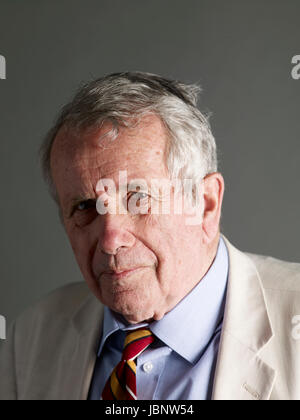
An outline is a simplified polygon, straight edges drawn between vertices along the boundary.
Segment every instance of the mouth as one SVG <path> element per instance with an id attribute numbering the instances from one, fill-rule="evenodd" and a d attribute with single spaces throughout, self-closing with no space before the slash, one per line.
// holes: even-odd
<path id="1" fill-rule="evenodd" d="M 114 271 L 104 272 L 103 275 L 108 276 L 113 280 L 119 280 L 124 278 L 145 268 L 146 267 L 139 267 L 135 268 L 126 270 L 118 271 Z"/>

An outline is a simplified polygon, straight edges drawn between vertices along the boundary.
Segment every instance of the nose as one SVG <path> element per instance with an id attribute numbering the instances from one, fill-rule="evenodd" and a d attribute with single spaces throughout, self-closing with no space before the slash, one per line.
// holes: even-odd
<path id="1" fill-rule="evenodd" d="M 99 250 L 106 254 L 116 255 L 120 248 L 130 248 L 134 245 L 135 241 L 135 237 L 132 233 L 127 230 L 126 225 L 126 215 L 117 215 L 107 214 L 101 217 L 101 225 L 98 243 Z"/>

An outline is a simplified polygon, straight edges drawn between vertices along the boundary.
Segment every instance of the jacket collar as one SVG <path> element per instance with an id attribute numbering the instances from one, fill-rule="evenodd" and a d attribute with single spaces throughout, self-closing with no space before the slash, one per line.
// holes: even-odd
<path id="1" fill-rule="evenodd" d="M 71 374 L 67 389 L 68 395 L 65 399 L 78 400 L 87 400 L 96 361 L 97 349 L 99 345 L 99 339 L 101 335 L 104 311 L 104 307 L 98 299 L 93 295 L 90 292 L 89 295 L 80 306 L 73 316 L 72 320 L 73 330 L 75 334 L 75 340 L 76 344 L 73 351 L 70 362 L 70 371 L 74 371 L 73 380 Z"/>
<path id="2" fill-rule="evenodd" d="M 261 360 L 258 353 L 273 338 L 273 333 L 260 277 L 252 260 L 245 254 L 239 251 L 223 236 L 229 255 L 229 272 L 227 298 L 221 339 L 213 393 L 213 400 L 231 399 L 238 400 L 256 399 L 260 400 L 269 399 L 274 385 L 275 377 L 275 371 Z"/>

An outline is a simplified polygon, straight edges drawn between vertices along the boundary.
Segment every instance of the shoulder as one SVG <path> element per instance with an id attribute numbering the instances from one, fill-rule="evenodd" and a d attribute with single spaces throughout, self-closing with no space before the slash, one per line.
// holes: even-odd
<path id="1" fill-rule="evenodd" d="M 245 253 L 251 260 L 255 266 L 261 280 L 263 288 L 266 290 L 272 290 L 276 291 L 300 293 L 300 264 L 298 263 L 289 262 L 274 258 L 270 256 L 266 256 L 249 253 Z"/>
<path id="2" fill-rule="evenodd" d="M 300 264 L 295 262 L 289 262 L 278 259 L 271 256 L 260 255 L 253 253 L 242 251 L 230 243 L 226 237 L 223 234 L 222 237 L 226 244 L 229 256 L 229 264 L 237 268 L 243 269 L 250 272 L 254 270 L 260 279 L 261 285 L 264 290 L 288 292 L 294 292 L 296 295 L 300 290 Z"/>
<path id="3" fill-rule="evenodd" d="M 72 356 L 81 349 L 83 355 L 78 358 L 85 358 L 84 347 L 78 347 L 81 339 L 86 344 L 99 333 L 101 319 L 99 313 L 102 307 L 90 291 L 85 283 L 78 283 L 65 286 L 52 292 L 28 309 L 10 326 L 7 339 L 0 350 L 0 376 L 5 378 L 0 385 L 0 400 L 3 395 L 9 399 L 56 399 L 64 389 L 66 379 L 74 370 L 72 363 Z M 80 323 L 86 326 L 86 331 L 77 329 Z M 87 354 L 90 348 L 87 344 Z M 42 387 L 47 382 L 48 386 Z"/>
<path id="4" fill-rule="evenodd" d="M 92 295 L 87 285 L 84 282 L 67 285 L 51 292 L 22 313 L 15 322 L 16 332 L 24 336 L 24 332 L 30 336 L 38 331 L 45 333 L 57 328 L 59 326 L 68 325 L 78 310 Z"/>
<path id="5" fill-rule="evenodd" d="M 252 254 L 247 254 L 253 263 L 259 276 L 263 291 L 268 315 L 273 334 L 272 338 L 260 351 L 260 358 L 276 371 L 276 380 L 272 394 L 272 399 L 284 399 L 295 400 L 299 399 L 300 386 L 299 379 L 293 372 L 293 366 L 297 366 L 299 362 L 300 338 L 299 334 L 300 294 L 300 264 L 296 263 L 288 262 L 268 256 L 264 256 Z"/>
<path id="6" fill-rule="evenodd" d="M 45 315 L 49 313 L 54 314 L 60 314 L 66 317 L 71 317 L 82 302 L 92 294 L 84 282 L 79 283 L 69 284 L 53 291 L 48 294 L 27 310 L 21 315 L 20 319 L 24 318 L 29 317 L 35 314 Z"/>

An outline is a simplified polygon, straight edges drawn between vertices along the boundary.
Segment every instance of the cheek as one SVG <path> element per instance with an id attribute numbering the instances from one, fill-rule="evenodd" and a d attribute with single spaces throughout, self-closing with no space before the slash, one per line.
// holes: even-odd
<path id="1" fill-rule="evenodd" d="M 200 263 L 199 249 L 201 249 L 201 229 L 193 226 L 186 226 L 184 217 L 175 217 L 173 216 L 161 226 L 161 239 L 158 245 L 157 253 L 160 259 L 159 276 L 161 285 L 165 293 L 169 292 L 170 295 L 174 295 L 180 290 L 184 289 L 184 280 L 189 278 L 190 275 Z"/>
<path id="2" fill-rule="evenodd" d="M 82 273 L 84 277 L 89 283 L 95 279 L 91 270 L 91 266 L 92 256 L 94 255 L 94 251 L 97 245 L 96 241 L 92 241 L 90 237 L 86 234 L 79 233 L 72 231 L 68 235 L 70 242 L 72 248 L 77 262 Z"/>

